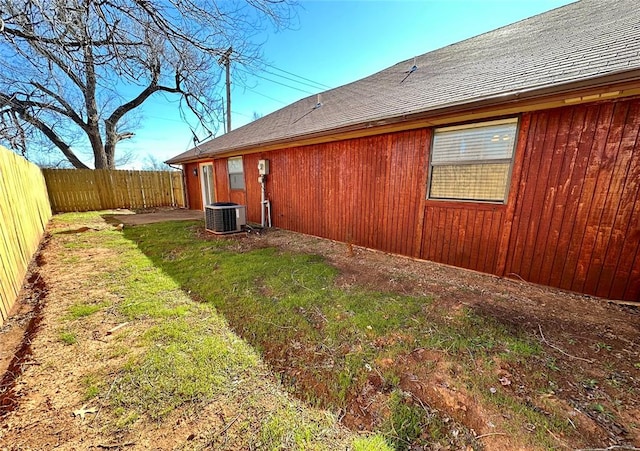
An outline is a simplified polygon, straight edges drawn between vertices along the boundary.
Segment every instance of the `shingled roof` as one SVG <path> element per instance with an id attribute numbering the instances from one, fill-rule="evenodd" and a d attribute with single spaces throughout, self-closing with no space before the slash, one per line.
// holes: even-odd
<path id="1" fill-rule="evenodd" d="M 219 137 L 215 138 L 171 159 L 168 163 L 179 163 L 227 152 L 244 150 L 352 127 L 371 127 L 392 119 L 401 120 L 410 115 L 440 111 L 447 108 L 491 100 L 498 102 L 514 96 L 526 97 L 550 88 L 560 91 L 577 83 L 596 84 L 605 77 L 615 77 L 621 80 L 640 80 L 640 11 L 635 0 L 610 1 L 606 0 L 582 0 L 419 56 L 415 58 L 416 71 L 407 76 L 415 62 L 412 58 L 355 82 L 321 93 L 321 107 L 316 107 L 318 96 L 310 96 Z"/>

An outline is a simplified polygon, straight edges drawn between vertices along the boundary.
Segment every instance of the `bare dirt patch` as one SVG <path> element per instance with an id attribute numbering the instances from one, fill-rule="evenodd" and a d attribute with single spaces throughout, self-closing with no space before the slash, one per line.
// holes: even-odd
<path id="1" fill-rule="evenodd" d="M 546 436 L 546 447 L 575 448 L 585 447 L 636 446 L 640 443 L 640 318 L 638 308 L 564 291 L 447 266 L 374 251 L 347 244 L 280 230 L 271 230 L 258 235 L 241 234 L 221 237 L 209 234 L 196 227 L 194 232 L 198 239 L 231 241 L 233 251 L 244 252 L 272 246 L 286 252 L 317 254 L 339 270 L 338 286 L 345 288 L 359 287 L 375 291 L 434 298 L 428 309 L 431 314 L 454 318 L 465 309 L 499 324 L 516 334 L 523 334 L 537 342 L 544 352 L 525 364 L 496 358 L 490 369 L 479 361 L 473 369 L 474 356 L 469 352 L 472 368 L 463 368 L 454 355 L 423 349 L 375 362 L 377 368 L 400 367 L 402 376 L 396 385 L 416 399 L 414 403 L 428 411 L 437 410 L 448 428 L 463 434 L 455 425 L 460 424 L 471 430 L 471 436 L 451 445 L 467 443 L 488 449 L 507 450 L 523 447 L 523 435 Z M 330 361 L 342 358 L 351 351 L 347 348 L 328 350 L 313 346 L 285 346 L 276 341 L 261 343 L 265 358 L 298 395 L 304 398 L 311 394 L 330 405 L 336 395 L 325 382 L 334 376 Z M 355 430 L 378 430 L 388 418 L 391 384 L 374 371 L 370 374 L 358 393 L 351 393 L 341 415 L 344 424 Z M 535 424 L 522 419 L 518 431 L 513 431 L 513 415 L 499 408 L 505 395 L 518 402 L 509 408 L 517 411 L 522 407 L 549 419 L 564 418 L 567 430 L 561 433 L 537 429 Z M 322 329 L 326 322 L 321 313 L 310 310 L 299 313 L 315 328 Z M 230 312 L 229 320 L 239 334 L 250 336 L 242 320 Z M 469 371 L 489 385 L 468 387 Z M 411 341 L 411 337 L 384 337 L 388 340 Z M 390 343 L 380 343 L 380 349 Z"/>
<path id="2" fill-rule="evenodd" d="M 10 316 L 10 320 L 3 326 L 2 331 L 5 337 L 0 355 L 0 371 L 3 375 L 0 379 L 0 420 L 16 409 L 19 403 L 20 393 L 16 391 L 16 384 L 25 366 L 33 363 L 31 344 L 39 329 L 42 318 L 42 313 L 46 300 L 48 289 L 39 271 L 40 266 L 44 263 L 43 250 L 48 243 L 50 236 L 46 235 L 41 243 L 27 272 L 25 285 L 22 290 Z"/>
<path id="3" fill-rule="evenodd" d="M 268 447 L 295 442 L 299 429 L 302 439 L 318 444 L 318 449 L 345 448 L 354 438 L 325 412 L 309 409 L 286 395 L 265 366 L 261 362 L 225 385 L 234 389 L 205 403 L 178 407 L 163 417 L 152 419 L 141 413 L 124 417 L 110 402 L 127 361 L 133 361 L 145 351 L 139 339 L 155 324 L 152 318 L 145 317 L 126 320 L 118 310 L 119 303 L 127 302 L 114 284 L 114 278 L 131 262 L 121 257 L 123 250 L 131 252 L 115 227 L 93 218 L 85 224 L 69 221 L 51 224 L 49 231 L 53 236 L 35 260 L 15 313 L 0 332 L 0 349 L 8 371 L 4 371 L 0 391 L 4 409 L 0 413 L 0 450 L 43 449 L 120 449 L 135 450 L 158 449 L 213 449 L 230 450 L 256 448 L 261 443 Z M 188 298 L 176 290 L 174 301 L 187 303 Z M 92 314 L 73 309 L 93 306 L 97 308 Z M 236 337 L 238 350 L 253 352 Z M 205 320 L 215 313 L 202 314 Z M 172 299 L 157 299 L 158 304 Z M 4 338 L 14 336 L 10 342 Z"/>
<path id="4" fill-rule="evenodd" d="M 214 236 L 197 229 L 195 236 L 208 240 L 232 240 L 232 249 L 241 253 L 270 246 L 287 251 L 321 255 L 341 272 L 336 283 L 345 288 L 357 286 L 376 291 L 434 297 L 429 312 L 448 312 L 453 317 L 464 308 L 503 324 L 505 328 L 532 336 L 544 350 L 544 355 L 530 366 L 496 359 L 490 370 L 478 363 L 476 374 L 492 383 L 497 396 L 504 392 L 514 396 L 520 404 L 544 415 L 560 411 L 570 426 L 566 435 L 542 431 L 557 448 L 611 447 L 640 446 L 640 314 L 638 309 L 568 292 L 383 253 L 305 235 L 275 230 L 259 235 Z M 247 431 L 238 426 L 254 423 L 257 411 L 240 412 L 236 407 L 248 405 L 244 395 L 232 401 L 236 409 L 221 403 L 211 405 L 195 416 L 175 411 L 163 425 L 148 423 L 131 433 L 105 437 L 93 423 L 71 418 L 71 412 L 83 405 L 84 377 L 99 372 L 108 373 L 108 361 L 95 361 L 103 345 L 118 338 L 107 336 L 107 331 L 122 322 L 108 310 L 92 319 L 72 360 L 68 360 L 70 348 L 60 342 L 61 324 L 59 320 L 78 299 L 97 303 L 116 295 L 78 276 L 100 271 L 114 249 L 83 247 L 82 236 L 115 227 L 91 223 L 83 231 L 74 225 L 64 237 L 67 245 L 81 246 L 71 256 L 60 243 L 48 247 L 40 256 L 40 276 L 48 291 L 44 318 L 38 336 L 25 339 L 24 329 L 33 317 L 33 293 L 43 288 L 32 275 L 32 289 L 25 292 L 13 318 L 3 327 L 2 357 L 6 368 L 14 357 L 7 349 L 5 337 L 31 345 L 35 353 L 19 365 L 28 372 L 14 386 L 21 411 L 12 413 L 0 428 L 0 443 L 8 449 L 61 447 L 67 449 L 117 445 L 124 449 L 167 448 L 200 444 L 217 444 L 220 449 L 232 449 Z M 524 443 L 508 426 L 510 414 L 491 402 L 492 392 L 483 393 L 462 383 L 462 366 L 443 351 L 418 348 L 401 356 L 377 359 L 361 391 L 350 395 L 341 416 L 344 424 L 355 430 L 376 430 L 389 413 L 389 383 L 376 369 L 400 368 L 402 376 L 396 384 L 412 398 L 408 400 L 430 412 L 437 411 L 451 430 L 462 424 L 471 435 L 458 443 L 473 443 L 477 449 L 506 450 L 522 448 Z M 268 362 L 296 392 L 314 391 L 320 399 L 333 397 L 317 371 L 333 356 L 322 348 L 271 347 L 263 351 Z M 318 311 L 301 312 L 317 328 L 325 327 L 327 319 Z M 411 340 L 399 334 L 373 344 L 382 348 L 397 340 Z M 272 384 L 253 389 L 260 392 L 274 391 Z M 537 434 L 532 425 L 524 423 L 525 433 Z M 126 326 L 114 333 L 118 336 L 130 333 Z M 341 355 L 350 352 L 347 348 L 333 351 Z M 242 334 L 241 323 L 233 326 Z"/>
<path id="5" fill-rule="evenodd" d="M 637 307 L 620 305 L 600 299 L 518 281 L 383 253 L 305 235 L 282 231 L 272 231 L 262 236 L 236 240 L 245 248 L 273 246 L 290 251 L 320 254 L 341 271 L 338 283 L 346 287 L 357 285 L 377 290 L 413 295 L 430 295 L 436 299 L 431 308 L 454 312 L 462 308 L 472 309 L 477 314 L 495 319 L 511 330 L 524 332 L 538 341 L 548 356 L 536 375 L 514 363 L 497 362 L 494 378 L 496 387 L 510 391 L 523 403 L 540 412 L 552 410 L 564 412 L 573 428 L 583 436 L 582 444 L 597 444 L 603 446 L 640 446 L 640 311 Z M 401 365 L 405 370 L 400 386 L 474 430 L 488 449 L 512 449 L 516 445 L 509 440 L 509 434 L 501 433 L 502 413 L 456 385 L 456 368 L 439 355 L 421 349 L 387 365 Z M 368 429 L 375 425 L 377 418 L 368 411 L 384 388 L 384 383 L 374 377 L 369 381 L 370 388 L 352 400 L 354 404 L 345 418 L 351 426 Z M 553 371 L 553 385 L 540 393 L 541 378 Z M 569 446 L 564 437 L 553 437 L 558 447 Z M 289 362 L 285 361 L 276 366 L 286 373 Z"/>

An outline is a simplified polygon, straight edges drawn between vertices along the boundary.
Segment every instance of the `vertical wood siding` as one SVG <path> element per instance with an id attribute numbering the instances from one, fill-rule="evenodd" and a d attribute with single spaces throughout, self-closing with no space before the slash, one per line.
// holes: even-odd
<path id="1" fill-rule="evenodd" d="M 262 154 L 251 154 L 243 156 L 243 164 L 245 180 L 245 188 L 246 202 L 237 202 L 242 204 L 246 204 L 247 210 L 247 217 L 251 222 L 260 223 L 261 219 L 261 186 L 258 180 L 258 161 L 262 158 Z M 268 160 L 268 155 L 266 157 Z"/>
<path id="2" fill-rule="evenodd" d="M 190 163 L 185 165 L 184 166 L 184 176 L 186 180 L 189 208 L 195 210 L 203 210 L 202 199 L 202 191 L 198 163 Z M 195 170 L 198 175 L 194 175 L 194 170 Z"/>
<path id="3" fill-rule="evenodd" d="M 260 222 L 260 186 L 258 182 L 257 162 L 261 158 L 270 159 L 270 173 L 267 184 L 267 195 L 272 204 L 272 218 L 274 226 L 386 251 L 413 255 L 413 244 L 417 220 L 419 215 L 418 206 L 423 193 L 425 151 L 430 134 L 428 130 L 412 131 L 269 152 L 264 154 L 244 155 L 244 163 L 248 220 Z M 226 178 L 226 159 L 215 160 L 216 187 L 221 199 L 240 203 L 229 190 Z"/>
<path id="4" fill-rule="evenodd" d="M 640 261 L 638 254 L 640 239 L 640 141 L 638 134 L 640 123 L 640 100 L 631 100 L 570 107 L 533 113 L 522 171 L 522 179 L 516 202 L 506 275 L 538 283 L 613 299 L 640 300 Z"/>
<path id="5" fill-rule="evenodd" d="M 505 208 L 501 205 L 478 205 L 430 202 L 426 208 L 423 230 L 422 247 L 420 258 L 494 274 L 496 266 Z"/>
<path id="6" fill-rule="evenodd" d="M 385 251 L 412 256 L 457 266 L 614 299 L 640 300 L 640 99 L 574 106 L 524 114 L 520 121 L 508 200 L 505 205 L 467 202 L 446 202 L 425 200 L 431 129 L 421 129 L 248 155 L 244 157 L 246 191 L 229 191 L 226 159 L 215 160 L 217 198 L 247 205 L 248 220 L 260 222 L 260 186 L 257 181 L 257 160 L 263 157 L 271 161 L 266 193 L 271 201 L 273 226 Z"/>

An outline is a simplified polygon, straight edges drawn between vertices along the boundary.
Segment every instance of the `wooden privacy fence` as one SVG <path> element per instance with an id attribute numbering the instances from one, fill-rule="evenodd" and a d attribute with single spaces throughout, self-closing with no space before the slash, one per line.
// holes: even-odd
<path id="1" fill-rule="evenodd" d="M 14 153 L 0 146 L 0 326 L 6 318 L 20 291 L 30 261 L 38 247 L 51 214 L 46 185 L 40 169 Z"/>
<path id="2" fill-rule="evenodd" d="M 120 208 L 144 208 L 165 206 L 178 207 L 185 207 L 184 192 L 181 171 L 143 171 L 119 170 L 43 169 L 52 209 L 56 212 L 87 211 Z"/>

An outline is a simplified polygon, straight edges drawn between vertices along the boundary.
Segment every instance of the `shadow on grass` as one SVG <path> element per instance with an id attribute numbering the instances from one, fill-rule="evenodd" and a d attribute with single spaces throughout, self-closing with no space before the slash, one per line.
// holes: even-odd
<path id="1" fill-rule="evenodd" d="M 188 222 L 168 222 L 123 228 L 124 236 L 134 242 L 153 263 L 171 277 L 196 300 L 212 305 L 224 315 L 233 329 L 260 352 L 296 395 L 315 406 L 341 411 L 346 425 L 384 431 L 399 450 L 421 445 L 453 443 L 457 446 L 477 445 L 474 433 L 449 418 L 435 422 L 433 412 L 403 394 L 403 379 L 407 366 L 396 364 L 417 349 L 429 349 L 441 353 L 461 367 L 468 387 L 488 394 L 493 381 L 473 374 L 480 364 L 492 373 L 496 360 L 522 362 L 540 353 L 539 344 L 488 317 L 463 309 L 457 312 L 444 312 L 433 306 L 431 298 L 369 291 L 356 286 L 346 289 L 336 287 L 335 281 L 338 271 L 318 255 L 298 254 L 259 245 L 258 241 L 243 237 L 215 237 L 204 233 L 202 221 Z M 562 422 L 548 419 L 533 410 L 524 415 L 529 422 L 540 426 L 539 430 L 563 430 Z M 506 393 L 504 407 L 517 403 Z M 364 412 L 375 400 L 377 412 Z M 537 437 L 542 443 L 546 444 L 544 436 Z"/>

